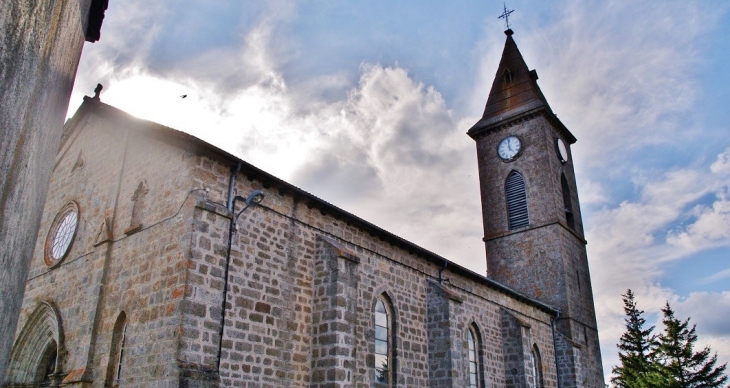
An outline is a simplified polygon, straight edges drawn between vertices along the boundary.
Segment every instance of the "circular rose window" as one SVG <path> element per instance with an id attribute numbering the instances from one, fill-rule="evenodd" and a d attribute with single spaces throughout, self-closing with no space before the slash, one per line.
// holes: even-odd
<path id="1" fill-rule="evenodd" d="M 64 207 L 57 215 L 54 220 L 45 244 L 45 253 L 44 257 L 46 264 L 51 267 L 59 264 L 69 251 L 76 233 L 78 222 L 78 208 L 76 204 L 72 202 Z"/>

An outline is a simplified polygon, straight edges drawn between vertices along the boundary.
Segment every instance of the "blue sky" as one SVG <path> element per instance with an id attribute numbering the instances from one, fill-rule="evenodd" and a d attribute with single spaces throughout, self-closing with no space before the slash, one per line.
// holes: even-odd
<path id="1" fill-rule="evenodd" d="M 105 86 L 101 100 L 134 114 L 191 133 L 399 235 L 480 273 L 485 271 L 474 143 L 465 133 L 481 116 L 504 42 L 501 1 L 408 1 L 196 2 L 131 0 L 110 2 L 99 43 L 85 45 L 69 111 L 70 115 L 99 81 Z M 617 360 L 615 344 L 623 329 L 620 295 L 628 288 L 635 290 L 641 308 L 654 314 L 668 299 L 680 317 L 692 316 L 703 343 L 711 343 L 723 363 L 730 357 L 730 211 L 730 95 L 727 65 L 730 61 L 730 4 L 720 1 L 688 2 L 571 1 L 549 2 L 512 1 L 509 5 L 515 39 L 529 67 L 538 70 L 540 85 L 552 108 L 578 139 L 573 148 L 606 373 Z"/>

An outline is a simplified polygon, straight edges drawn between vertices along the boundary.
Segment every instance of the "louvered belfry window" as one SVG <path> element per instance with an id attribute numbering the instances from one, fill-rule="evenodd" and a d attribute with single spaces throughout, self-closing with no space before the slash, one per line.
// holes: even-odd
<path id="1" fill-rule="evenodd" d="M 510 173 L 507 179 L 505 187 L 507 207 L 508 217 L 508 225 L 510 230 L 521 228 L 529 225 L 529 221 L 527 203 L 525 182 L 523 176 L 519 173 L 515 171 Z"/>

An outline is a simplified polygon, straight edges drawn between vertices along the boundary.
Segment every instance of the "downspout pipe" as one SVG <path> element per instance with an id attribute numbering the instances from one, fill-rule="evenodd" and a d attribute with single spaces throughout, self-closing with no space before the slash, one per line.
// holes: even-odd
<path id="1" fill-rule="evenodd" d="M 231 220 L 229 226 L 228 240 L 227 247 L 227 251 L 224 272 L 224 277 L 223 294 L 221 308 L 221 314 L 219 334 L 219 339 L 216 370 L 220 373 L 220 369 L 222 350 L 222 346 L 225 323 L 226 309 L 227 295 L 229 279 L 229 275 L 230 259 L 233 235 L 236 233 L 235 218 L 235 214 L 232 214 Z M 230 205 L 235 205 L 235 198 Z"/>
<path id="2" fill-rule="evenodd" d="M 551 321 L 551 327 L 553 339 L 554 351 L 555 365 L 556 369 L 557 385 L 558 388 L 562 388 L 561 376 L 559 371 L 559 367 L 557 347 L 557 343 L 555 323 L 560 317 L 561 310 L 557 309 L 555 317 Z"/>
<path id="3" fill-rule="evenodd" d="M 241 170 L 242 165 L 240 161 L 236 162 L 236 166 L 231 168 L 231 174 L 229 180 L 229 184 L 227 202 L 227 209 L 232 212 L 233 210 L 234 197 L 233 194 L 235 183 L 235 177 Z"/>
<path id="4" fill-rule="evenodd" d="M 444 280 L 443 276 L 443 272 L 445 271 L 448 266 L 448 261 L 444 261 L 443 267 L 439 270 L 439 284 L 443 285 Z"/>
<path id="5" fill-rule="evenodd" d="M 228 239 L 224 272 L 224 278 L 223 293 L 221 305 L 221 314 L 219 334 L 219 342 L 217 356 L 217 364 L 216 369 L 220 374 L 220 370 L 223 336 L 225 327 L 226 307 L 229 279 L 229 273 L 232 242 L 233 237 L 237 230 L 236 223 L 241 214 L 250 207 L 256 206 L 264 199 L 264 192 L 260 190 L 254 190 L 246 199 L 240 196 L 236 196 L 232 199 L 231 204 L 232 213 L 229 228 Z M 233 210 L 237 200 L 244 201 L 245 207 L 236 214 Z M 240 170 L 240 162 L 238 166 Z"/>

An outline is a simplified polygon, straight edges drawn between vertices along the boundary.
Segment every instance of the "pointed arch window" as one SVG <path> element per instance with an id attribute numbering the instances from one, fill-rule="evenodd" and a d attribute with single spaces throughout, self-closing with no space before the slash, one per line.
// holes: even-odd
<path id="1" fill-rule="evenodd" d="M 392 325 L 393 311 L 392 306 L 386 295 L 382 294 L 377 300 L 375 304 L 373 313 L 374 325 L 374 379 L 376 383 L 389 385 L 395 380 L 394 375 L 393 323 Z"/>
<path id="2" fill-rule="evenodd" d="M 513 76 L 512 72 L 508 69 L 505 69 L 503 75 L 504 80 L 507 85 L 513 81 Z"/>
<path id="3" fill-rule="evenodd" d="M 544 386 L 542 364 L 539 350 L 536 344 L 534 344 L 532 350 L 531 354 L 532 368 L 532 376 L 534 379 L 534 386 L 537 388 L 543 388 Z"/>
<path id="4" fill-rule="evenodd" d="M 561 182 L 562 192 L 564 204 L 566 223 L 571 229 L 575 229 L 575 222 L 572 203 L 570 190 L 565 174 L 561 174 Z"/>
<path id="5" fill-rule="evenodd" d="M 484 387 L 483 378 L 483 372 L 481 368 L 482 364 L 481 353 L 481 338 L 478 330 L 475 324 L 472 324 L 467 331 L 468 353 L 468 382 L 467 387 L 472 388 L 479 388 Z"/>
<path id="6" fill-rule="evenodd" d="M 115 387 L 119 386 L 122 379 L 122 365 L 124 359 L 127 327 L 126 314 L 122 310 L 117 319 L 112 334 L 112 341 L 110 349 L 110 353 L 109 362 L 107 366 L 107 385 L 105 386 Z"/>
<path id="7" fill-rule="evenodd" d="M 525 181 L 522 175 L 516 171 L 512 171 L 506 180 L 505 189 L 508 218 L 508 224 L 509 230 L 512 230 L 528 226 L 529 222 Z"/>

